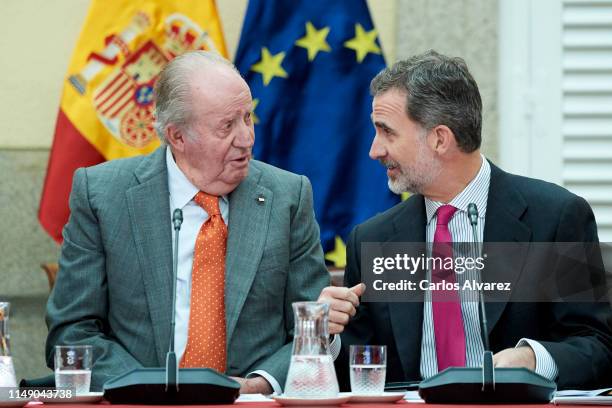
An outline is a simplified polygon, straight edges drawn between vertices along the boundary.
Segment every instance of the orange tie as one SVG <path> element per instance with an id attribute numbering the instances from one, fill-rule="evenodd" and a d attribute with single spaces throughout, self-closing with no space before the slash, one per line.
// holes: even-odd
<path id="1" fill-rule="evenodd" d="M 193 200 L 208 213 L 209 217 L 201 227 L 196 240 L 193 259 L 189 327 L 187 345 L 180 366 L 185 367 L 208 367 L 223 373 L 226 369 L 226 329 L 224 295 L 227 228 L 222 218 L 219 207 L 219 197 L 199 191 Z"/>

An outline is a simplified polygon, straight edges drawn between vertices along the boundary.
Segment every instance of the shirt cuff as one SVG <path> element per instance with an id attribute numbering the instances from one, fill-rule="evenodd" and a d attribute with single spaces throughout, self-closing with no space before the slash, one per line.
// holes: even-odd
<path id="1" fill-rule="evenodd" d="M 339 335 L 335 334 L 331 343 L 330 344 L 330 352 L 334 361 L 336 360 L 340 353 L 341 349 L 341 338 Z"/>
<path id="2" fill-rule="evenodd" d="M 263 370 L 257 370 L 247 374 L 246 378 L 251 378 L 254 376 L 260 376 L 264 378 L 271 386 L 273 390 L 273 394 L 280 395 L 278 396 L 282 395 L 282 389 L 280 385 L 276 379 L 271 375 L 267 372 Z"/>
<path id="3" fill-rule="evenodd" d="M 522 338 L 515 347 L 529 346 L 534 351 L 536 362 L 536 367 L 535 372 L 540 375 L 550 380 L 555 380 L 558 375 L 558 368 L 556 363 L 551 355 L 542 344 L 534 340 Z"/>

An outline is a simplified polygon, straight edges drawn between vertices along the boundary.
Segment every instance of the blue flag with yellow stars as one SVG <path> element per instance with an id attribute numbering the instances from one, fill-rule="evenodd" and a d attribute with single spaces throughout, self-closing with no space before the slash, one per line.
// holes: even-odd
<path id="1" fill-rule="evenodd" d="M 369 94 L 369 82 L 385 65 L 380 45 L 365 1 L 296 0 L 250 0 L 244 22 L 235 63 L 251 89 L 254 100 L 255 139 L 254 158 L 308 177 L 313 185 L 315 213 L 321 229 L 321 239 L 327 259 L 342 268 L 345 264 L 344 241 L 354 226 L 399 202 L 399 198 L 388 190 L 385 169 L 367 156 L 375 132 L 370 119 L 372 98 Z"/>

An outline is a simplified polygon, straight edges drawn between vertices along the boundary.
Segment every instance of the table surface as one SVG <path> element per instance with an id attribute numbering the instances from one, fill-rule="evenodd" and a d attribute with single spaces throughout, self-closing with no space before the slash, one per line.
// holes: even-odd
<path id="1" fill-rule="evenodd" d="M 517 405 L 456 405 L 450 404 L 446 405 L 436 404 L 426 404 L 418 402 L 411 402 L 401 401 L 393 404 L 387 403 L 377 403 L 373 404 L 367 403 L 343 404 L 338 406 L 342 408 L 389 408 L 397 405 L 401 405 L 405 406 L 410 405 L 426 406 L 429 408 L 439 408 L 478 406 L 478 408 L 485 408 L 489 407 L 494 408 L 552 408 L 558 406 L 551 404 Z M 268 408 L 278 408 L 282 406 L 275 402 L 239 402 L 232 405 L 210 405 L 210 407 Z M 99 404 L 44 404 L 49 408 L 93 408 L 102 405 L 98 408 L 109 408 L 110 404 L 106 401 Z M 123 408 L 163 407 L 158 405 L 113 405 L 113 407 Z M 30 403 L 27 408 L 41 407 L 41 405 Z M 571 407 L 579 408 L 582 407 L 593 407 L 586 405 L 571 405 Z M 203 407 L 203 405 L 180 406 L 181 407 Z M 180 407 L 178 406 L 166 405 L 164 407 Z"/>

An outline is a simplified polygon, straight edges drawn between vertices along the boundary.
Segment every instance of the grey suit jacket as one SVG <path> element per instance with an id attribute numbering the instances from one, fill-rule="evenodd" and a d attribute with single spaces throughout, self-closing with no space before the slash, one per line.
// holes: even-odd
<path id="1" fill-rule="evenodd" d="M 53 346 L 63 344 L 90 344 L 94 346 L 94 364 L 92 378 L 92 390 L 100 389 L 106 380 L 133 368 L 164 366 L 171 335 L 172 267 L 171 226 L 165 150 L 161 148 L 149 155 L 112 161 L 75 172 L 70 200 L 71 216 L 64 229 L 59 274 L 48 302 L 46 319 L 49 330 L 46 346 L 47 365 L 53 368 Z M 247 177 L 229 196 L 230 209 L 226 264 L 227 375 L 243 376 L 254 370 L 265 370 L 284 385 L 290 360 L 293 325 L 292 302 L 315 299 L 329 282 L 319 238 L 319 229 L 314 217 L 311 186 L 308 179 L 253 160 Z"/>

